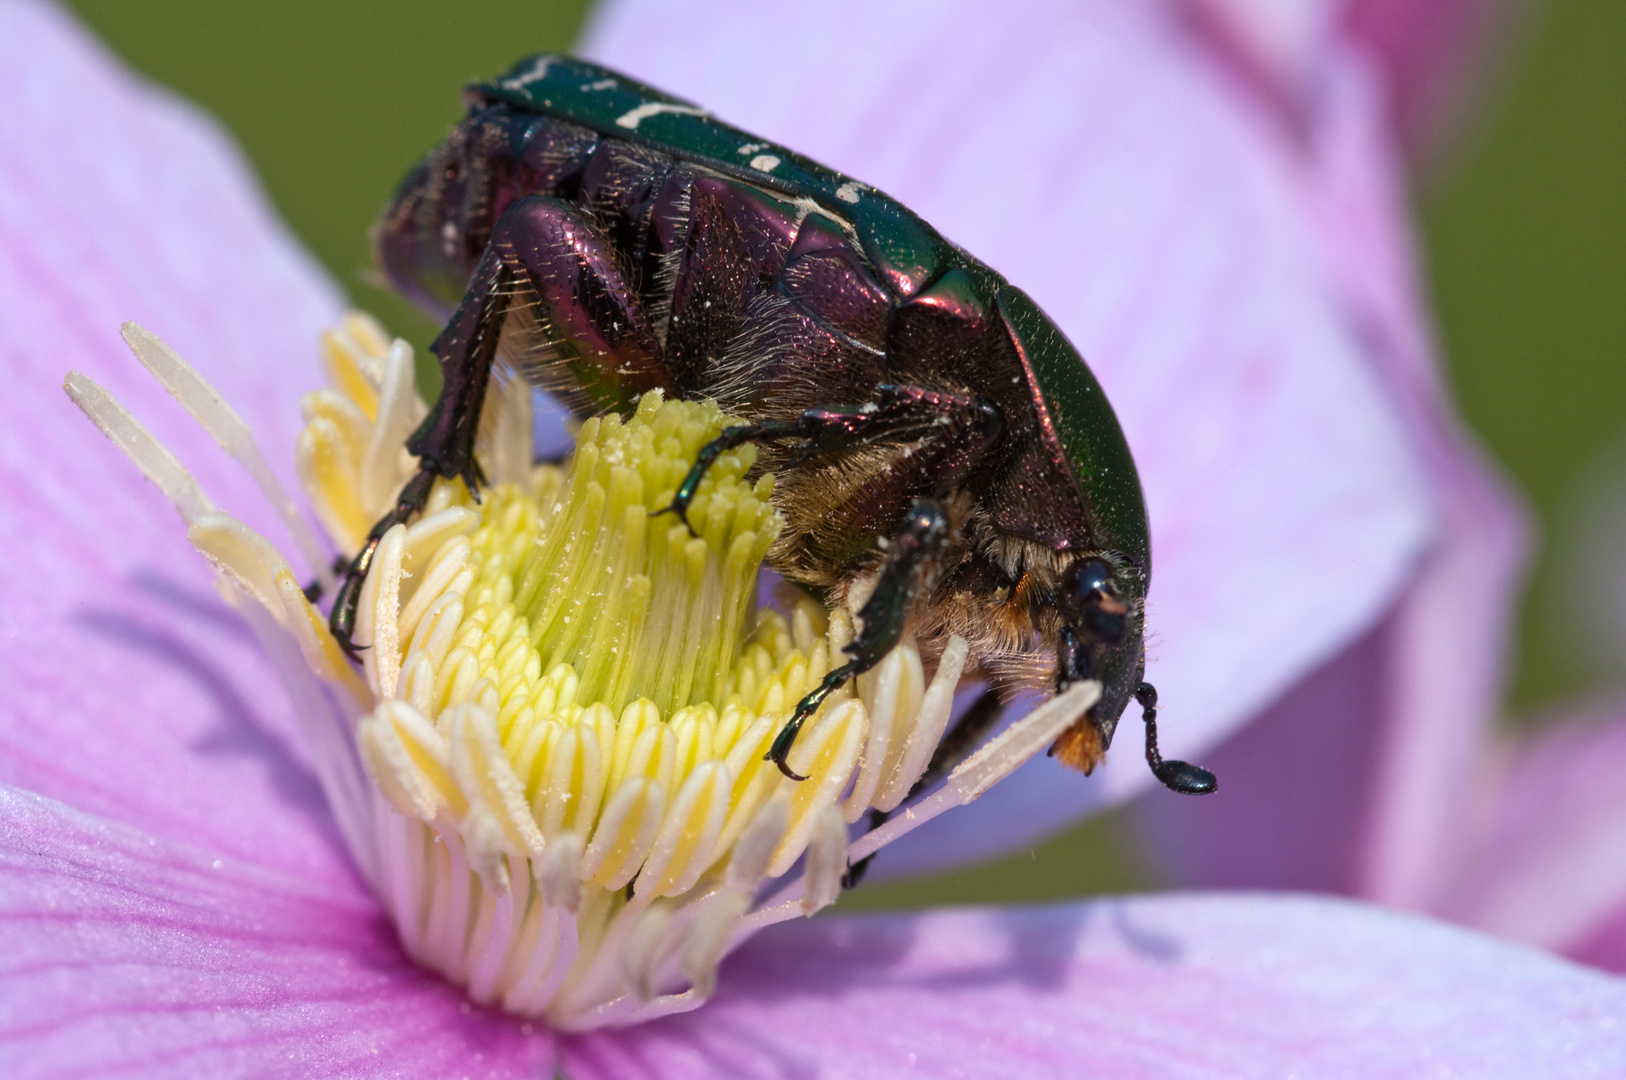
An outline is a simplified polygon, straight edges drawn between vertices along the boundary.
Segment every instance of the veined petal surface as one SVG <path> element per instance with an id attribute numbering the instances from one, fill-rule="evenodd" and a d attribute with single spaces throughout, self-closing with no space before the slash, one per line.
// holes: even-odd
<path id="1" fill-rule="evenodd" d="M 460 993 L 404 958 L 379 910 L 362 896 L 98 820 L 35 795 L 0 788 L 0 1067 L 9 1076 L 209 1077 L 270 1075 L 531 1077 L 555 1071 L 571 1080 L 915 1076 L 1140 1078 L 1326 1076 L 1616 1077 L 1626 1066 L 1626 981 L 1424 919 L 1337 900 L 1261 894 L 1125 897 L 1065 906 L 820 919 L 786 924 L 758 936 L 724 965 L 718 997 L 700 1011 L 630 1029 L 561 1040 L 465 1002 Z"/>
<path id="2" fill-rule="evenodd" d="M 563 1046 L 564 1073 L 573 1080 L 814 1077 L 1111 1077 L 1115 1080 L 1179 1080 L 1214 1077 L 1609 1077 L 1626 1068 L 1626 983 L 1542 954 L 1412 916 L 1332 899 L 1264 893 L 1114 898 L 1063 906 L 828 919 L 787 925 L 753 939 L 722 971 L 719 996 L 702 1011 L 625 1032 L 573 1040 Z"/>
<path id="3" fill-rule="evenodd" d="M 209 1078 L 251 1076 L 533 1077 L 552 1056 L 546 1036 L 522 1030 L 511 1018 L 470 1006 L 462 993 L 404 956 L 391 925 L 368 894 L 182 843 L 92 817 L 35 794 L 0 785 L 0 1074 L 13 1078 L 67 1076 Z"/>
<path id="4" fill-rule="evenodd" d="M 175 510 L 87 425 L 60 388 L 65 370 L 75 367 L 111 389 L 192 470 L 210 497 L 272 538 L 284 535 L 246 474 L 131 360 L 118 326 L 135 317 L 200 364 L 248 423 L 290 488 L 300 392 L 320 382 L 315 341 L 341 309 L 338 292 L 274 216 L 230 140 L 199 110 L 129 75 L 57 7 L 25 0 L 0 9 L 0 366 L 6 374 L 7 422 L 0 426 L 0 539 L 7 553 L 0 588 L 0 664 L 8 693 L 0 737 L 0 778 L 94 812 L 269 865 L 299 867 L 328 878 L 349 876 L 316 784 L 303 763 L 286 695 L 244 624 L 211 592 L 206 565 L 186 546 Z"/>

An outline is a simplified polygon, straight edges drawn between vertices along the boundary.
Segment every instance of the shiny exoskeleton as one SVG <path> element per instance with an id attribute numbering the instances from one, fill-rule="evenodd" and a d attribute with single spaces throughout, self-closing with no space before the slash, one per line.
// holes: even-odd
<path id="1" fill-rule="evenodd" d="M 473 491 L 483 482 L 472 446 L 492 368 L 502 364 L 584 415 L 629 410 L 644 391 L 712 400 L 745 421 L 705 448 L 671 507 L 682 515 L 710 460 L 747 440 L 761 446 L 760 466 L 777 471 L 774 501 L 788 525 L 768 559 L 777 571 L 833 604 L 861 605 L 851 658 L 801 703 L 769 754 L 782 767 L 800 724 L 836 686 L 877 662 L 910 628 L 929 662 L 955 633 L 971 644 L 971 671 L 1002 694 L 1099 678 L 1104 695 L 1051 752 L 1086 773 L 1100 760 L 1131 697 L 1146 709 L 1148 761 L 1166 786 L 1194 794 L 1214 789 L 1211 773 L 1157 755 L 1152 689 L 1143 682 L 1143 604 L 1151 572 L 1148 527 L 1136 470 L 1111 407 L 1082 358 L 1030 299 L 884 194 L 711 118 L 698 108 L 592 64 L 544 55 L 521 61 L 507 77 L 470 89 L 468 116 L 403 182 L 374 236 L 379 268 L 399 290 L 448 323 L 433 347 L 445 376 L 441 398 L 408 445 L 423 467 L 353 561 L 331 615 L 335 635 L 348 643 L 360 584 L 382 532 L 419 511 L 436 476 L 462 477 Z M 973 724 L 992 723 L 998 708 L 978 708 Z"/>

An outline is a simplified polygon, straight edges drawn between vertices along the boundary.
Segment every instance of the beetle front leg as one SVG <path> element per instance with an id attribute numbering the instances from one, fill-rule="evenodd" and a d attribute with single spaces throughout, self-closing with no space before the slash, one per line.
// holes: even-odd
<path id="1" fill-rule="evenodd" d="M 798 781 L 807 778 L 792 771 L 786 759 L 804 722 L 814 714 L 826 698 L 853 677 L 875 667 L 900 641 L 912 600 L 921 583 L 923 564 L 936 552 L 949 532 L 945 508 L 935 500 L 915 500 L 893 538 L 888 554 L 869 599 L 858 614 L 862 629 L 845 650 L 853 659 L 829 672 L 817 687 L 799 702 L 792 716 L 778 734 L 764 760 L 772 760 L 785 775 Z"/>

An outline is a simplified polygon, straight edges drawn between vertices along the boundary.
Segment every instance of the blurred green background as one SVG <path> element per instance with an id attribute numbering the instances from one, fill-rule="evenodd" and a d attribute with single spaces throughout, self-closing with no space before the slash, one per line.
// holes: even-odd
<path id="1" fill-rule="evenodd" d="M 1419 197 L 1422 238 L 1450 377 L 1465 418 L 1531 500 L 1544 540 L 1521 617 L 1510 710 L 1524 714 L 1599 689 L 1620 671 L 1585 663 L 1575 645 L 1570 533 L 1585 528 L 1586 490 L 1616 457 L 1626 470 L 1626 4 L 1619 0 L 1552 0 L 1531 10 L 1512 52 L 1450 164 Z M 236 135 L 283 216 L 359 303 L 423 349 L 437 328 L 369 280 L 368 228 L 401 174 L 462 114 L 456 86 L 500 71 L 525 52 L 568 49 L 589 7 L 582 0 L 352 3 L 288 0 L 250 5 L 186 0 L 78 0 L 71 5 L 131 66 L 209 109 Z M 1053 898 L 1151 885 L 1147 872 L 1120 842 L 1122 823 L 1111 813 L 1017 856 L 936 879 L 865 888 L 843 900 L 846 907 Z"/>

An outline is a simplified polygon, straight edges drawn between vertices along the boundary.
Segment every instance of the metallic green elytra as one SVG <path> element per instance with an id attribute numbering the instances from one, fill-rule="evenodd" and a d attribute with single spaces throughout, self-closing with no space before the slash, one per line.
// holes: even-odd
<path id="1" fill-rule="evenodd" d="M 1130 700 L 1143 704 L 1152 770 L 1175 791 L 1212 791 L 1212 775 L 1156 753 L 1154 691 L 1144 682 L 1144 605 L 1151 569 L 1148 521 L 1134 462 L 1106 395 L 1079 353 L 1030 298 L 896 201 L 864 183 L 711 117 L 704 109 L 589 62 L 539 55 L 466 92 L 470 111 L 450 137 L 405 178 L 374 236 L 379 267 L 388 280 L 447 324 L 434 346 L 445 381 L 441 398 L 408 444 L 423 468 L 353 562 L 331 616 L 335 635 L 347 642 L 361 583 L 382 531 L 417 514 L 436 475 L 482 483 L 473 442 L 492 366 L 504 363 L 581 415 L 629 410 L 643 392 L 712 400 L 742 420 L 704 448 L 668 508 L 683 519 L 708 464 L 732 447 L 755 442 L 787 525 L 768 557 L 771 567 L 831 605 L 856 607 L 859 629 L 845 662 L 799 703 L 769 754 L 782 767 L 799 728 L 826 696 L 912 633 L 929 665 L 956 636 L 969 644 L 971 676 L 989 683 L 990 701 L 1094 678 L 1103 685 L 1099 702 L 1054 745 L 1055 757 L 1088 773 L 1102 757 Z M 970 727 L 994 721 L 998 707 L 970 711 Z M 962 728 L 945 747 L 974 746 L 976 732 Z"/>

